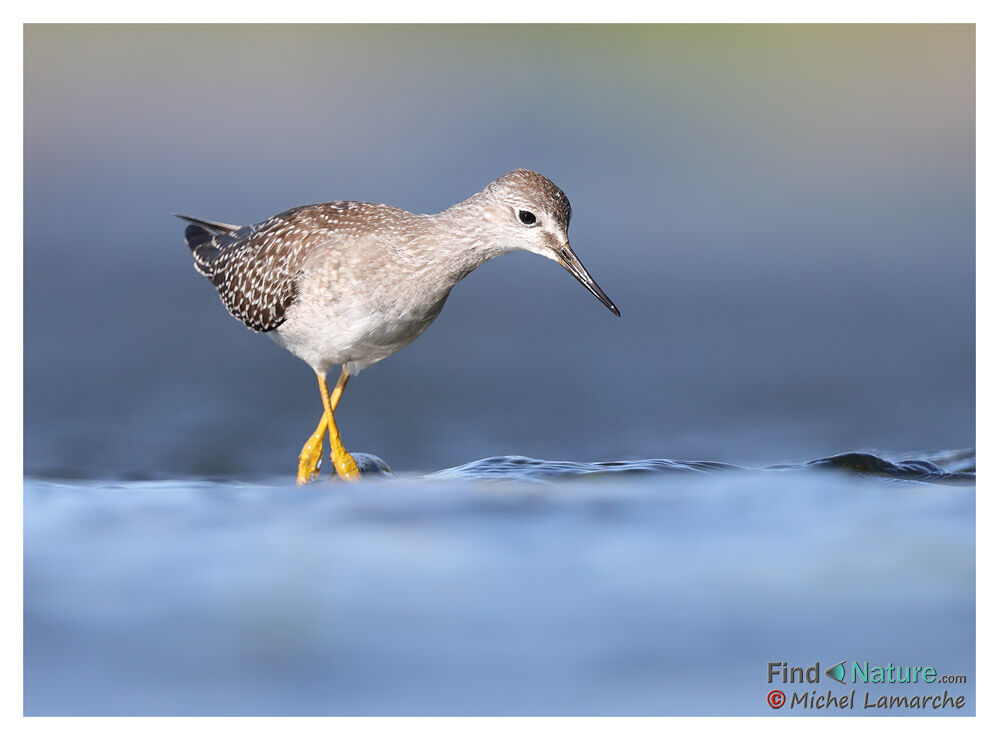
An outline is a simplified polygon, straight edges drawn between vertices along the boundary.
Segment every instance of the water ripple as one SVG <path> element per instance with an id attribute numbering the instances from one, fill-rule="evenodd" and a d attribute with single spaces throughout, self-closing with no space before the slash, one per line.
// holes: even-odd
<path id="1" fill-rule="evenodd" d="M 616 475 L 636 475 L 670 473 L 713 473 L 743 471 L 776 472 L 792 470 L 830 470 L 894 480 L 947 484 L 975 484 L 975 449 L 964 450 L 935 452 L 894 461 L 886 457 L 866 452 L 851 452 L 838 454 L 801 463 L 772 465 L 760 468 L 753 468 L 717 462 L 658 459 L 600 462 L 549 461 L 520 456 L 497 456 L 471 462 L 431 474 L 429 478 L 459 479 L 543 480 Z"/>

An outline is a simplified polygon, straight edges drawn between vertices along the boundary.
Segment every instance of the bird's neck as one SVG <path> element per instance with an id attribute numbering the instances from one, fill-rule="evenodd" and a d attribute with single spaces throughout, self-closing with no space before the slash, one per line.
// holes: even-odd
<path id="1" fill-rule="evenodd" d="M 514 250 L 495 241 L 495 229 L 491 227 L 487 200 L 479 193 L 432 217 L 434 225 L 434 237 L 437 245 L 435 262 L 452 281 L 452 286 L 487 261 Z"/>

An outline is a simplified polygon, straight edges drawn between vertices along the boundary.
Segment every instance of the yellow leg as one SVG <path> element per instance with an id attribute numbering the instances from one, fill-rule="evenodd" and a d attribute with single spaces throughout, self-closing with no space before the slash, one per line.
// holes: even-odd
<path id="1" fill-rule="evenodd" d="M 316 430 L 304 446 L 299 459 L 298 484 L 308 483 L 319 469 L 323 448 L 323 440 L 327 427 L 330 431 L 331 449 L 331 458 L 336 472 L 345 480 L 355 480 L 361 477 L 355 461 L 343 447 L 333 416 L 333 412 L 339 402 L 350 376 L 344 368 L 334 389 L 330 394 L 324 376 L 317 375 L 318 380 L 323 399 L 324 413 L 317 426 Z"/>
<path id="2" fill-rule="evenodd" d="M 356 461 L 351 457 L 342 444 L 339 433 L 334 420 L 333 410 L 338 403 L 350 376 L 344 367 L 332 395 L 328 390 L 325 377 L 317 375 L 318 380 L 323 399 L 331 446 L 331 458 L 335 469 L 339 476 L 346 480 L 360 480 L 360 474 Z"/>

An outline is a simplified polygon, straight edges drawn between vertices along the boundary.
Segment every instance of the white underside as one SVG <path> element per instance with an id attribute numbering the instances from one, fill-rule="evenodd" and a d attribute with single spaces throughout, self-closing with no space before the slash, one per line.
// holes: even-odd
<path id="1" fill-rule="evenodd" d="M 275 342 L 308 364 L 316 372 L 324 375 L 337 365 L 344 365 L 349 373 L 353 375 L 398 351 L 412 342 L 427 329 L 440 312 L 447 295 L 439 303 L 407 311 L 385 311 L 366 306 L 346 306 L 339 302 L 298 301 L 289 308 L 286 320 L 281 326 L 269 333 Z"/>

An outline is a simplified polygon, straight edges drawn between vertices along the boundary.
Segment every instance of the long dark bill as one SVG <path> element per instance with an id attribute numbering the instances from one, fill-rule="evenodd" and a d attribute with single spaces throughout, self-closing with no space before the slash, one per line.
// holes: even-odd
<path id="1" fill-rule="evenodd" d="M 607 307 L 611 312 L 620 318 L 621 312 L 591 276 L 567 243 L 557 251 L 559 264 L 565 268 L 568 272 Z"/>

